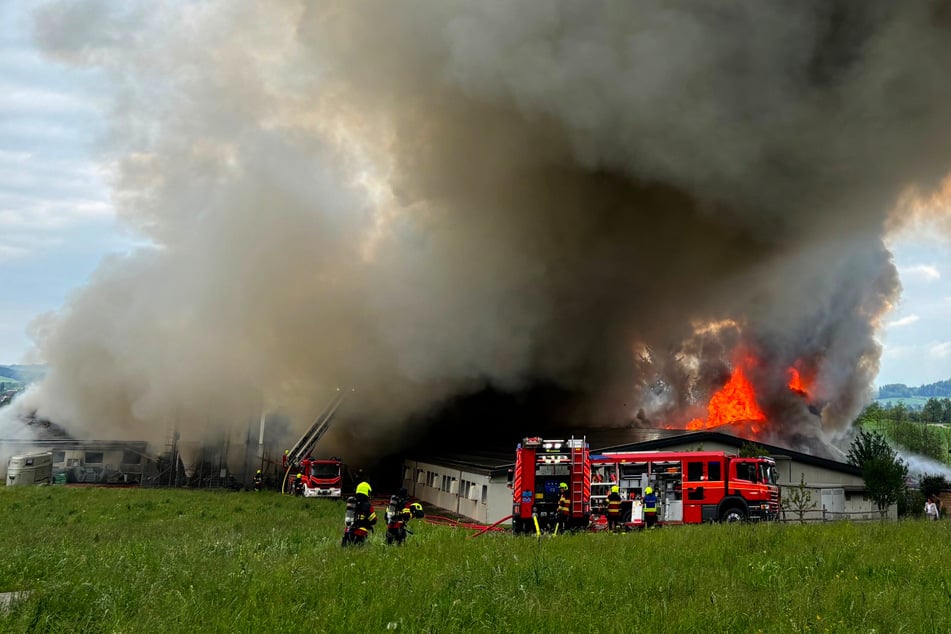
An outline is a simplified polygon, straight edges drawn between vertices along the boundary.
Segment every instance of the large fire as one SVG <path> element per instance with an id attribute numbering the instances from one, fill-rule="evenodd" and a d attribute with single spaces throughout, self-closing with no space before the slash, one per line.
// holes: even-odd
<path id="1" fill-rule="evenodd" d="M 750 423 L 750 429 L 755 433 L 760 430 L 756 424 L 765 422 L 766 418 L 756 401 L 754 389 L 740 366 L 734 368 L 729 381 L 718 391 L 711 398 L 708 404 L 708 416 L 706 420 L 698 418 L 691 421 L 687 424 L 686 429 L 691 430 L 708 429 L 738 422 Z"/>
<path id="2" fill-rule="evenodd" d="M 728 382 L 710 398 L 707 408 L 708 414 L 706 419 L 696 418 L 686 424 L 686 430 L 700 430 L 716 428 L 725 425 L 742 426 L 747 433 L 755 435 L 761 432 L 762 424 L 766 422 L 766 416 L 757 402 L 754 388 L 744 372 L 744 365 L 748 368 L 757 362 L 748 356 L 745 360 L 736 364 Z M 796 367 L 790 367 L 788 389 L 808 399 L 812 386 L 812 380 L 808 377 L 804 377 Z"/>

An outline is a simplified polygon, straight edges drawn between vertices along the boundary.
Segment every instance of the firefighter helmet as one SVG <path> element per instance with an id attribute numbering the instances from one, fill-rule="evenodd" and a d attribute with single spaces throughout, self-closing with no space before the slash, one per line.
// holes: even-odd
<path id="1" fill-rule="evenodd" d="M 300 473 L 299 472 L 296 476 L 297 479 L 301 479 L 302 478 L 302 474 Z"/>
<path id="2" fill-rule="evenodd" d="M 614 493 L 618 493 L 619 491 L 619 486 L 617 485 L 613 485 L 611 488 L 611 492 Z"/>
<path id="3" fill-rule="evenodd" d="M 565 490 L 568 489 L 568 484 L 564 482 L 561 482 L 559 485 L 559 489 Z"/>
<path id="4" fill-rule="evenodd" d="M 653 489 L 652 488 L 648 486 L 645 490 L 645 494 L 647 494 L 649 495 L 653 493 Z"/>
<path id="5" fill-rule="evenodd" d="M 364 481 L 359 483 L 356 488 L 356 494 L 363 494 L 368 496 L 373 492 L 369 483 Z"/>
<path id="6" fill-rule="evenodd" d="M 424 513 L 422 505 L 418 502 L 415 502 L 410 505 L 410 510 L 413 517 L 418 518 L 424 518 Z"/>
<path id="7" fill-rule="evenodd" d="M 257 474 L 261 474 L 262 472 L 259 468 L 256 472 Z"/>

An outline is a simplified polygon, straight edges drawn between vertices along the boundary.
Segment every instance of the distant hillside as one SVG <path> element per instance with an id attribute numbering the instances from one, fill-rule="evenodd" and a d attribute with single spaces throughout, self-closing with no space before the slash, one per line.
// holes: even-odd
<path id="1" fill-rule="evenodd" d="M 41 380 L 45 375 L 48 368 L 44 365 L 14 365 L 4 366 L 0 365 L 0 382 L 8 382 L 13 381 L 24 384 L 29 384 Z"/>
<path id="2" fill-rule="evenodd" d="M 926 399 L 934 397 L 937 398 L 947 398 L 951 397 L 951 379 L 916 387 L 912 387 L 902 384 L 890 384 L 879 387 L 877 399 L 881 400 L 888 399 L 902 399 L 909 400 L 915 397 Z"/>

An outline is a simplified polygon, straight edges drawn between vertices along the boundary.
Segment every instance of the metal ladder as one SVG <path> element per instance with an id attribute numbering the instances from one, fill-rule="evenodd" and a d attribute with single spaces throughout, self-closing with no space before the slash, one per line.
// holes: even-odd
<path id="1" fill-rule="evenodd" d="M 576 443 L 573 436 L 570 441 L 571 485 L 571 507 L 570 511 L 573 518 L 588 515 L 590 504 L 591 469 L 588 457 L 589 452 L 586 437 L 582 437 L 580 444 Z"/>

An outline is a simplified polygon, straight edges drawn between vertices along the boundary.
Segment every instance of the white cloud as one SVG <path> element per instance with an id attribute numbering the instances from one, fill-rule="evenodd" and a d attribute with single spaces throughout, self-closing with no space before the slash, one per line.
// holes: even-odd
<path id="1" fill-rule="evenodd" d="M 907 326 L 913 324 L 919 320 L 919 316 L 914 314 L 891 321 L 887 323 L 887 327 L 892 328 L 898 328 Z"/>
<path id="2" fill-rule="evenodd" d="M 26 255 L 30 252 L 25 248 L 9 244 L 0 243 L 0 263 L 4 263 Z"/>
<path id="3" fill-rule="evenodd" d="M 935 281 L 941 279 L 941 274 L 937 267 L 933 265 L 914 265 L 899 268 L 899 274 L 903 280 L 911 280 L 927 282 Z"/>
<path id="4" fill-rule="evenodd" d="M 944 359 L 951 358 L 951 341 L 946 341 L 944 342 L 935 342 L 929 345 L 926 353 L 933 358 Z"/>

